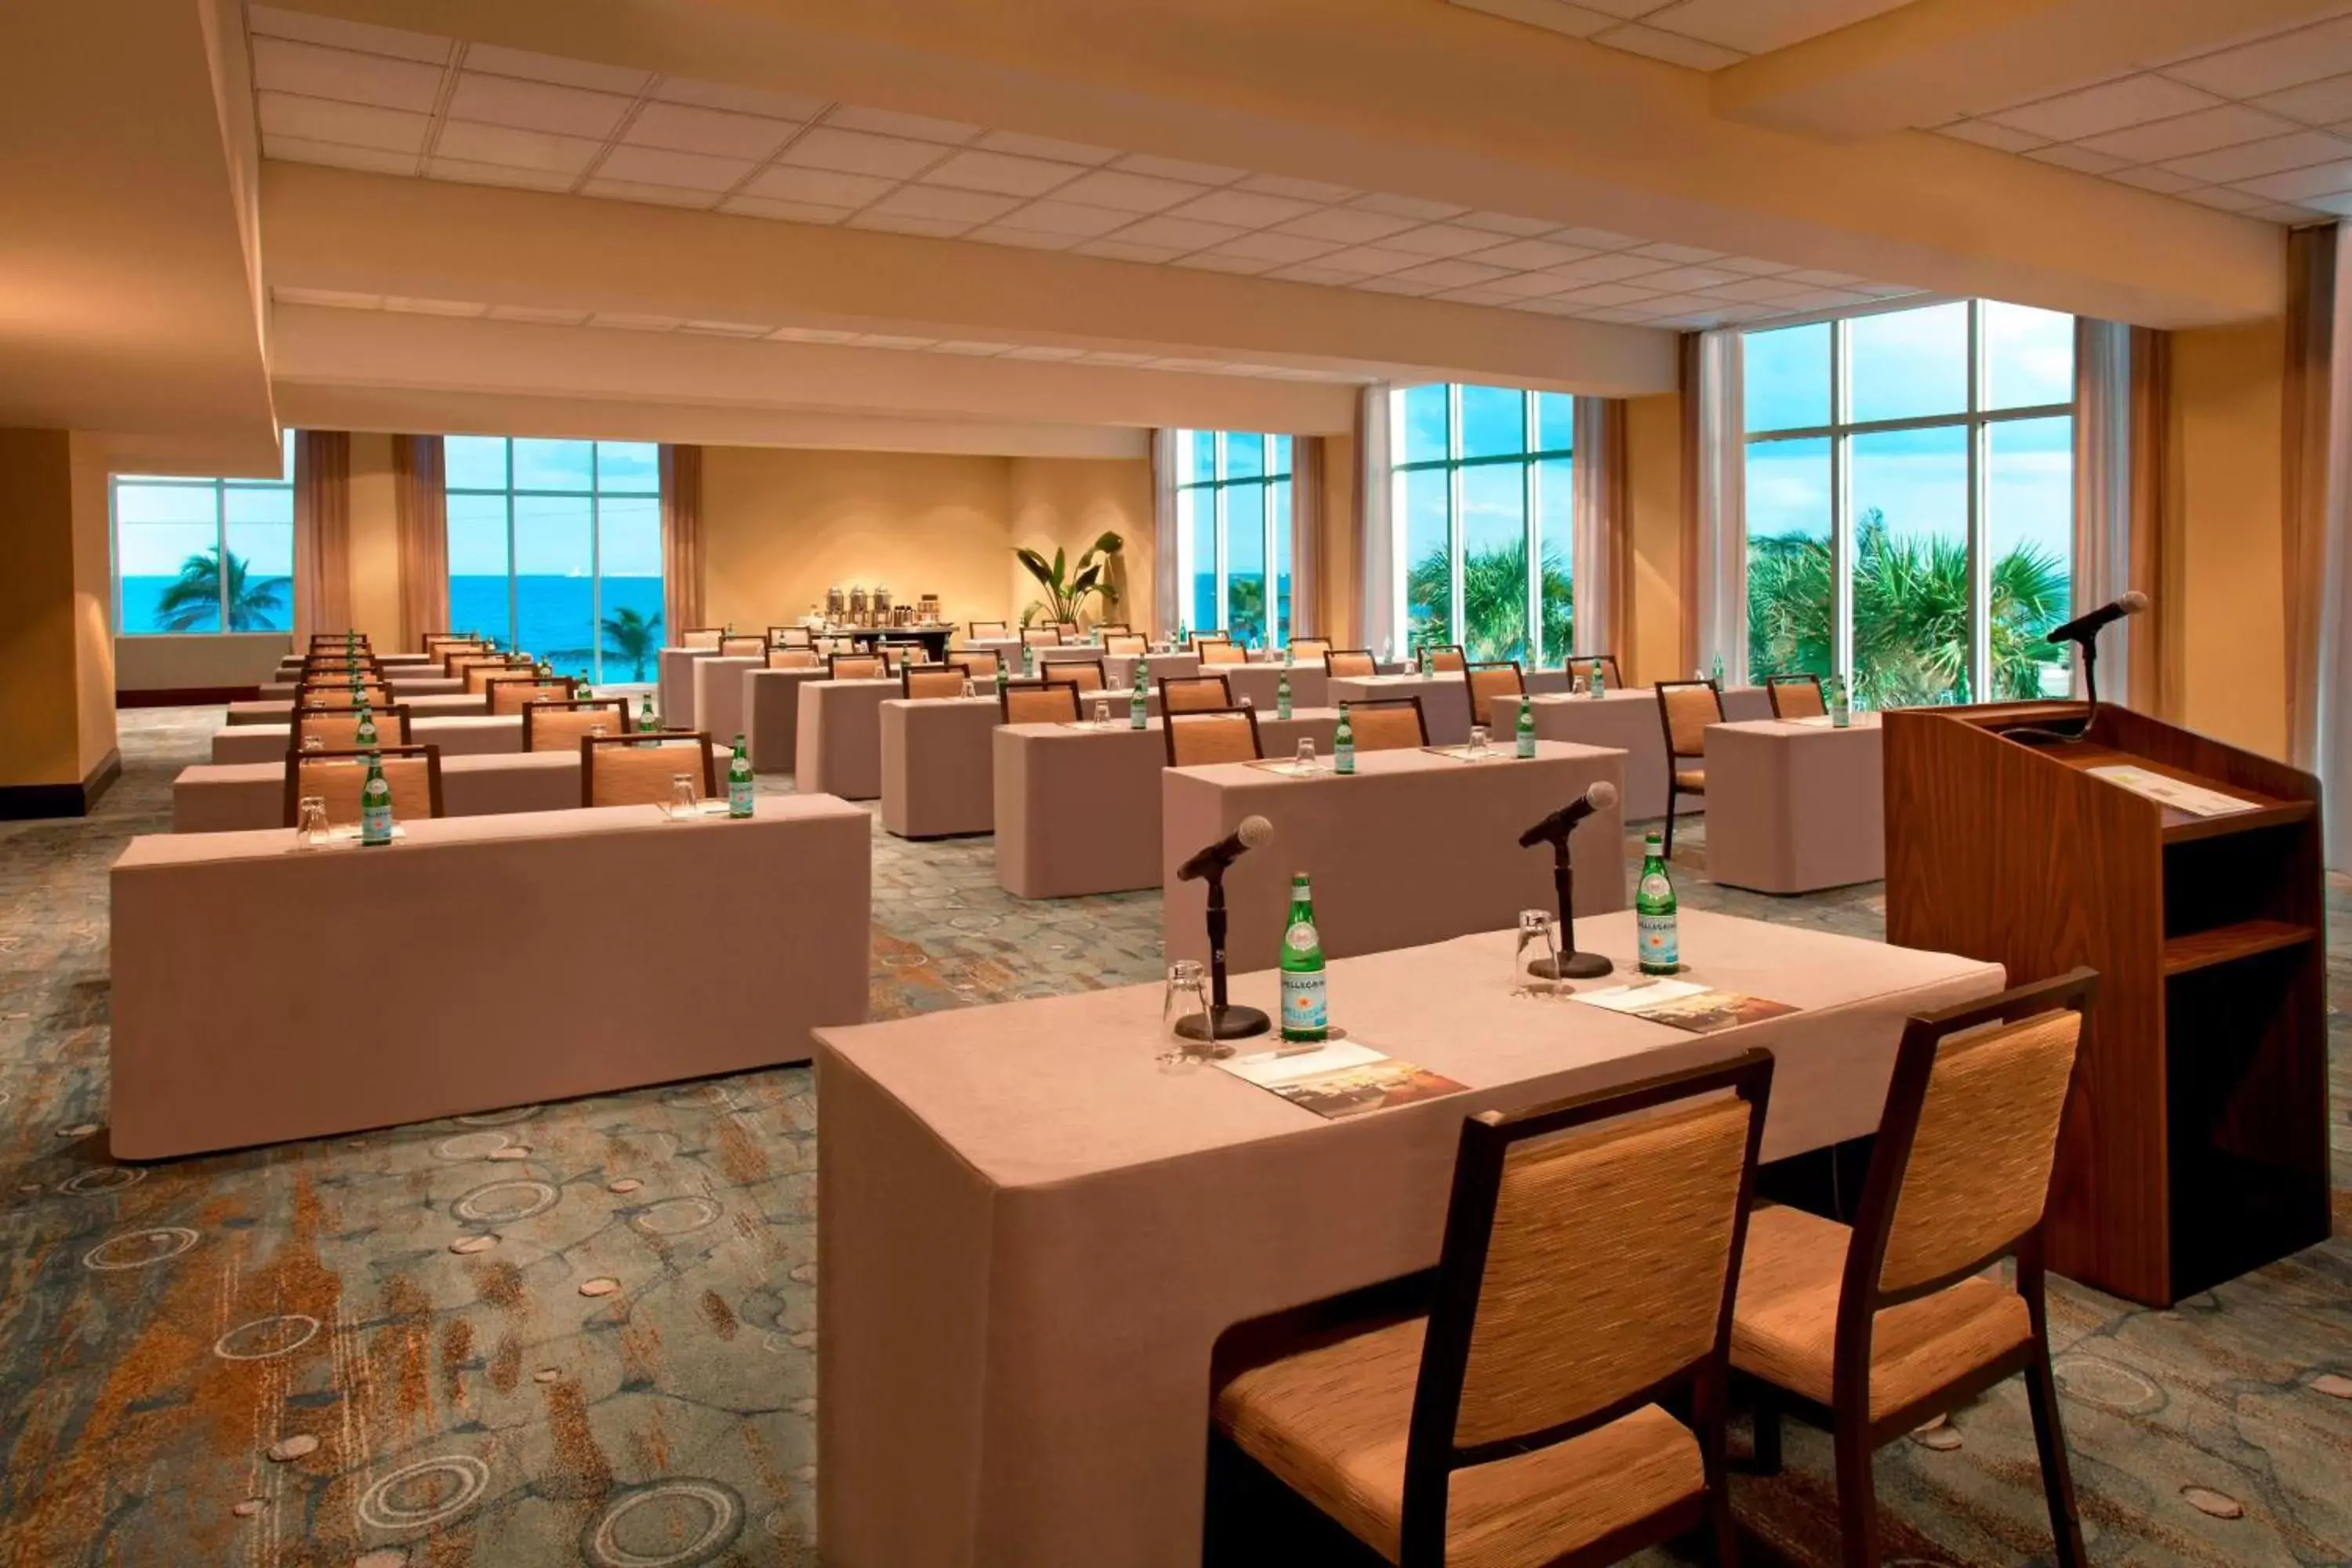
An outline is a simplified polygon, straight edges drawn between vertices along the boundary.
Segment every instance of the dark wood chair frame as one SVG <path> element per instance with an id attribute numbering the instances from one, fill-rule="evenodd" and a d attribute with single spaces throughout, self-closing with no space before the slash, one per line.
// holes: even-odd
<path id="1" fill-rule="evenodd" d="M 919 665 L 909 662 L 900 665 L 899 673 L 902 699 L 913 700 L 912 679 L 916 674 L 941 674 L 953 672 L 968 682 L 972 679 L 969 667 L 950 660 L 942 663 Z"/>
<path id="2" fill-rule="evenodd" d="M 1331 662 L 1333 658 L 1345 656 L 1360 656 L 1370 663 L 1371 674 L 1379 674 L 1379 662 L 1372 650 L 1366 648 L 1335 648 L 1327 649 L 1323 657 L 1323 667 L 1328 677 L 1334 674 Z"/>
<path id="3" fill-rule="evenodd" d="M 1463 1125 L 1407 1440 L 1400 1537 L 1400 1568 L 1441 1568 L 1444 1562 L 1450 1481 L 1454 1471 L 1549 1447 L 1599 1428 L 1654 1402 L 1688 1403 L 1706 1474 L 1705 1491 L 1552 1560 L 1551 1568 L 1613 1563 L 1648 1545 L 1706 1527 L 1721 1568 L 1738 1563 L 1728 1491 L 1726 1434 L 1733 1310 L 1774 1066 L 1769 1052 L 1752 1047 L 1729 1058 L 1513 1113 L 1470 1116 Z M 1454 1441 L 1482 1282 L 1507 1155 L 1517 1143 L 1727 1090 L 1748 1103 L 1749 1124 L 1715 1343 L 1706 1354 L 1598 1410 L 1543 1430 L 1462 1447 Z"/>
<path id="4" fill-rule="evenodd" d="M 1067 646 L 1067 642 L 1058 624 L 1024 626 L 1019 629 L 1018 637 L 1023 646 L 1031 647 Z M 1045 632 L 1052 633 L 1052 641 L 1032 640 L 1034 637 Z"/>
<path id="5" fill-rule="evenodd" d="M 712 758 L 710 739 L 708 731 L 664 730 L 604 737 L 584 736 L 581 738 L 581 805 L 585 808 L 593 803 L 593 773 L 595 752 L 601 747 L 692 740 L 701 778 L 700 790 L 702 799 L 713 798 L 718 795 L 716 768 Z"/>
<path id="6" fill-rule="evenodd" d="M 1451 653 L 1461 660 L 1462 667 L 1466 669 L 1469 663 L 1465 647 L 1458 644 L 1442 644 L 1432 643 L 1423 645 L 1419 651 L 1422 658 L 1422 674 L 1438 674 L 1450 673 L 1436 668 L 1433 662 L 1434 656 L 1441 653 Z"/>
<path id="7" fill-rule="evenodd" d="M 296 708 L 325 705 L 309 700 L 314 695 L 333 695 L 347 699 L 352 686 L 347 680 L 306 680 L 297 683 L 292 701 Z M 397 700 L 388 679 L 372 676 L 360 683 L 361 689 L 369 697 L 368 707 L 380 708 L 396 705 Z"/>
<path id="8" fill-rule="evenodd" d="M 289 737 L 292 748 L 299 752 L 304 717 L 311 715 L 349 718 L 358 710 L 348 707 L 307 706 L 298 703 L 290 716 Z M 371 706 L 370 710 L 377 720 L 380 734 L 387 717 L 399 724 L 401 739 L 395 745 L 413 744 L 414 722 L 409 708 L 405 704 L 394 703 L 383 706 Z"/>
<path id="9" fill-rule="evenodd" d="M 1097 623 L 1092 629 L 1098 635 L 1132 635 L 1132 629 L 1129 623 Z"/>
<path id="10" fill-rule="evenodd" d="M 2059 1564 L 2077 1568 L 2086 1562 L 2050 1354 L 2043 1220 L 2024 1233 L 1940 1277 L 1896 1290 L 1882 1290 L 1877 1284 L 1930 1079 L 1941 1047 L 1958 1034 L 2065 1008 L 2085 1012 L 2097 989 L 2096 972 L 2079 967 L 2065 973 L 2011 989 L 1994 997 L 1907 1019 L 1868 1167 L 1841 1280 L 1833 1352 L 1833 1406 L 1827 1407 L 1743 1373 L 1738 1382 L 1755 1400 L 1755 1462 L 1760 1474 L 1778 1474 L 1782 1459 L 1780 1416 L 1789 1413 L 1832 1433 L 1844 1563 L 1855 1568 L 1880 1563 L 1873 1458 L 1875 1450 L 2022 1372 Z M 2016 1259 L 2015 1289 L 2025 1299 L 2032 1331 L 2027 1342 L 1874 1422 L 1868 1392 L 1875 1313 L 1948 1288 L 2008 1258 Z M 2068 1088 L 2066 1113 L 2071 1113 L 2080 1070 L 2080 1052 Z"/>
<path id="11" fill-rule="evenodd" d="M 983 628 L 992 628 L 994 640 L 1002 640 L 1007 637 L 1009 631 L 1008 623 L 1002 620 L 991 621 L 972 621 L 967 623 L 968 636 L 974 640 L 980 640 L 989 634 L 983 633 Z"/>
<path id="12" fill-rule="evenodd" d="M 628 701 L 624 698 L 593 699 L 575 698 L 568 700 L 543 700 L 525 703 L 521 714 L 521 752 L 528 753 L 533 751 L 534 710 L 575 711 L 585 710 L 612 710 L 619 716 L 612 731 L 615 734 L 632 733 Z"/>
<path id="13" fill-rule="evenodd" d="M 1624 685 L 1617 656 L 1612 653 L 1597 655 L 1570 655 L 1564 661 L 1563 669 L 1569 673 L 1572 682 L 1580 669 L 1588 671 L 1593 666 L 1605 665 L 1607 671 L 1607 684 L 1610 689 L 1624 689 Z"/>
<path id="14" fill-rule="evenodd" d="M 803 626 L 771 626 L 766 628 L 765 635 L 772 648 L 785 647 L 807 647 L 813 646 L 814 635 L 810 628 Z"/>
<path id="15" fill-rule="evenodd" d="M 1668 694 L 1674 690 L 1702 687 L 1713 693 L 1717 722 L 1723 721 L 1725 716 L 1720 690 L 1711 679 L 1658 682 L 1653 688 L 1658 706 L 1666 765 L 1667 798 L 1664 847 L 1666 858 L 1671 860 L 1679 795 L 1687 793 L 1704 795 L 1705 788 L 1681 785 L 1677 781 L 1681 755 L 1675 749 L 1674 727 L 1668 710 Z"/>
<path id="16" fill-rule="evenodd" d="M 886 679 L 889 673 L 887 660 L 878 652 L 832 653 L 826 656 L 827 678 L 833 679 Z M 840 663 L 845 659 L 874 662 L 881 666 L 883 673 L 879 676 L 845 677 L 839 673 Z"/>
<path id="17" fill-rule="evenodd" d="M 1213 708 L 1223 709 L 1237 706 L 1234 700 L 1229 680 L 1223 674 L 1205 672 L 1191 677 L 1166 677 L 1159 682 L 1162 716 L 1172 710 L 1168 699 L 1169 689 L 1172 687 L 1187 688 L 1212 684 L 1215 685 L 1222 699 Z M 1212 710 L 1197 709 L 1185 711 L 1203 711 Z"/>
<path id="18" fill-rule="evenodd" d="M 1016 722 L 1010 715 L 1011 698 L 1017 692 L 1032 692 L 1059 689 L 1068 693 L 1069 709 L 1066 720 L 1061 721 L 1022 720 L 1018 722 L 1077 721 L 1081 714 L 1077 689 L 1074 682 L 1038 679 L 1007 680 L 999 689 L 1000 721 L 1005 723 Z"/>
<path id="19" fill-rule="evenodd" d="M 430 654 L 431 646 L 436 640 L 449 641 L 470 641 L 478 640 L 478 633 L 470 631 L 446 630 L 422 632 L 419 637 L 418 651 Z"/>
<path id="20" fill-rule="evenodd" d="M 718 650 L 720 657 L 764 658 L 766 652 L 774 646 L 773 639 L 767 631 L 757 633 L 737 633 L 730 637 L 723 635 Z M 756 653 L 729 654 L 730 643 L 757 643 L 760 650 Z"/>
<path id="21" fill-rule="evenodd" d="M 1783 687 L 1811 686 L 1821 704 L 1820 712 L 1827 712 L 1826 698 L 1820 676 L 1811 674 L 1766 676 L 1761 682 L 1766 689 L 1774 717 L 1782 717 L 1780 693 Z"/>
<path id="22" fill-rule="evenodd" d="M 679 635 L 682 640 L 677 646 L 684 647 L 693 647 L 697 646 L 688 639 L 707 634 L 722 640 L 727 634 L 726 628 L 722 626 L 680 628 Z M 714 650 L 719 645 L 715 642 L 710 645 Z"/>
<path id="23" fill-rule="evenodd" d="M 1492 714 L 1482 716 L 1479 712 L 1479 694 L 1473 677 L 1477 671 L 1506 668 L 1512 670 L 1517 695 L 1523 698 L 1526 694 L 1525 677 L 1518 661 L 1515 659 L 1466 663 L 1462 673 L 1467 699 L 1471 723 L 1491 727 Z"/>
<path id="24" fill-rule="evenodd" d="M 1097 657 L 1091 659 L 1083 658 L 1039 663 L 1039 678 L 1045 681 L 1080 686 L 1082 698 L 1095 695 L 1108 689 L 1108 674 L 1104 658 Z M 1097 686 L 1091 690 L 1085 689 L 1075 677 L 1075 669 L 1090 668 L 1096 672 Z"/>
<path id="25" fill-rule="evenodd" d="M 290 828 L 299 826 L 300 767 L 303 763 L 339 760 L 359 760 L 373 756 L 390 758 L 422 757 L 426 761 L 429 816 L 437 819 L 445 815 L 440 750 L 437 744 L 383 745 L 373 749 L 331 749 L 305 752 L 297 746 L 287 752 L 284 773 L 282 824 Z"/>
<path id="26" fill-rule="evenodd" d="M 1214 709 L 1193 710 L 1171 714 L 1163 714 L 1161 725 L 1168 767 L 1182 765 L 1176 761 L 1177 731 L 1182 722 L 1202 719 L 1238 714 L 1245 716 L 1251 735 L 1253 758 L 1263 759 L 1265 755 L 1258 719 L 1254 707 L 1232 706 Z"/>
<path id="27" fill-rule="evenodd" d="M 542 685 L 562 682 L 575 694 L 583 689 L 585 683 L 577 678 L 557 675 L 542 678 L 533 674 L 529 676 L 496 677 L 485 682 L 484 697 L 487 713 L 497 714 L 497 701 L 494 688 L 502 684 Z"/>
<path id="28" fill-rule="evenodd" d="M 1352 713 L 1365 710 L 1391 710 L 1410 706 L 1413 712 L 1422 746 L 1427 746 L 1430 742 L 1425 713 L 1419 695 L 1410 695 L 1390 698 L 1353 700 L 1339 705 L 1342 710 Z"/>

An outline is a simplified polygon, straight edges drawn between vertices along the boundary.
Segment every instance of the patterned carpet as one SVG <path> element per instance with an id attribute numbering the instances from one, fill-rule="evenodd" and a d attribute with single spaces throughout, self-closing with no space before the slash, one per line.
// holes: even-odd
<path id="1" fill-rule="evenodd" d="M 782 1070 L 147 1168 L 116 1166 L 106 1158 L 107 866 L 130 835 L 168 829 L 170 777 L 203 753 L 216 714 L 184 709 L 124 715 L 125 775 L 90 822 L 0 826 L 0 1564 L 680 1568 L 814 1562 L 814 1112 L 808 1072 Z M 2352 1561 L 2352 1250 L 2341 1238 L 2164 1313 L 2054 1283 L 2058 1367 L 2094 1560 L 2105 1564 L 2342 1563 Z M 1160 963 L 1156 893 L 1026 904 L 997 889 L 987 839 L 910 847 L 876 831 L 876 1016 L 1152 980 Z M 2014 1381 L 1958 1415 L 1948 1431 L 1886 1449 L 1877 1468 L 1890 1563 L 2045 1563 L 2050 1551 L 2021 1390 Z M 1826 1440 L 1792 1426 L 1784 1476 L 1736 1481 L 1735 1498 L 1759 1561 L 1835 1562 L 1834 1502 Z M 1876 889 L 1782 901 L 1717 891 L 1702 881 L 1703 835 L 1677 846 L 1690 902 L 1875 937 L 1883 922 Z M 2342 1008 L 2352 994 L 2351 884 L 2330 887 L 2337 1215 L 2352 1220 L 2352 1053 Z"/>

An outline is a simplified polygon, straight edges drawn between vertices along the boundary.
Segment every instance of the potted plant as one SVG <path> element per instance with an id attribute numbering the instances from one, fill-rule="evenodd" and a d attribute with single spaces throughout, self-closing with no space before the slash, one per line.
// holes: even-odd
<path id="1" fill-rule="evenodd" d="M 1113 559 L 1122 551 L 1123 540 L 1115 532 L 1105 531 L 1072 563 L 1066 560 L 1066 552 L 1058 547 L 1050 563 L 1036 551 L 1017 546 L 1014 552 L 1026 571 L 1038 582 L 1047 596 L 1026 606 L 1020 618 L 1024 626 L 1040 615 L 1055 623 L 1077 623 L 1089 603 L 1098 599 L 1105 609 L 1116 607 L 1118 591 L 1108 579 Z"/>

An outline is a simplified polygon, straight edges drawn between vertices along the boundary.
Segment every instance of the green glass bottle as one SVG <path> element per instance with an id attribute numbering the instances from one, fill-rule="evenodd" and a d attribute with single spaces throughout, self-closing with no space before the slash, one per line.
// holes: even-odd
<path id="1" fill-rule="evenodd" d="M 1328 1037 L 1324 956 L 1316 922 L 1307 873 L 1295 874 L 1280 961 L 1280 1036 L 1286 1041 L 1319 1042 Z"/>
<path id="2" fill-rule="evenodd" d="M 1008 663 L 1000 658 L 997 664 L 994 680 L 996 691 L 1000 699 L 1006 690 L 1010 679 Z"/>
<path id="3" fill-rule="evenodd" d="M 1129 701 L 1129 723 L 1131 731 L 1143 731 L 1149 728 L 1149 701 L 1142 683 L 1139 679 L 1131 689 Z"/>
<path id="4" fill-rule="evenodd" d="M 753 771 L 748 758 L 744 736 L 739 732 L 734 739 L 728 777 L 728 816 L 732 819 L 749 819 L 754 815 L 755 784 Z"/>
<path id="5" fill-rule="evenodd" d="M 1517 715 L 1515 727 L 1516 743 L 1516 755 L 1520 759 L 1533 759 L 1537 754 L 1537 736 L 1531 700 L 1523 695 L 1517 704 Z"/>
<path id="6" fill-rule="evenodd" d="M 658 729 L 650 692 L 642 697 L 637 724 L 638 731 L 649 732 Z"/>
<path id="7" fill-rule="evenodd" d="M 1286 659 L 1286 666 L 1278 676 L 1277 686 L 1277 719 L 1288 721 L 1293 716 L 1293 700 L 1288 665 Z"/>
<path id="8" fill-rule="evenodd" d="M 1722 656 L 1718 653 L 1713 658 L 1711 664 L 1711 679 L 1718 689 L 1724 685 L 1726 667 Z"/>
<path id="9" fill-rule="evenodd" d="M 1851 698 L 1847 683 L 1841 678 L 1833 676 L 1829 679 L 1830 697 L 1830 710 L 1832 727 L 1842 729 L 1850 727 L 1852 719 Z"/>
<path id="10" fill-rule="evenodd" d="M 1339 706 L 1339 715 L 1334 736 L 1334 770 L 1337 774 L 1352 775 L 1356 770 L 1355 739 L 1349 705 L 1344 703 Z"/>
<path id="11" fill-rule="evenodd" d="M 362 702 L 354 731 L 354 742 L 357 749 L 373 751 L 380 743 L 379 734 L 370 709 Z"/>
<path id="12" fill-rule="evenodd" d="M 380 754 L 371 752 L 368 759 L 368 772 L 361 792 L 361 845 L 365 846 L 381 846 L 392 843 L 394 822 L 391 790 L 383 773 Z"/>
<path id="13" fill-rule="evenodd" d="M 1680 968 L 1676 915 L 1677 904 L 1660 832 L 1654 830 L 1646 834 L 1643 858 L 1635 897 L 1640 972 L 1646 974 L 1672 974 Z"/>
<path id="14" fill-rule="evenodd" d="M 1592 698 L 1600 699 L 1605 696 L 1605 663 L 1596 659 L 1590 668 L 1589 689 Z"/>

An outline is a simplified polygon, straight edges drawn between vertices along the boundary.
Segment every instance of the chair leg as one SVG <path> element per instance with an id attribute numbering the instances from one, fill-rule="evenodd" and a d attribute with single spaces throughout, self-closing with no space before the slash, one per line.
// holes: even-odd
<path id="1" fill-rule="evenodd" d="M 2025 1372 L 2029 1404 L 2034 1428 L 2047 1505 L 2053 1531 L 2056 1561 L 2064 1568 L 2080 1568 L 2087 1562 L 2061 1422 L 2057 1394 L 2046 1342 L 2036 1343 L 2035 1352 Z"/>
<path id="2" fill-rule="evenodd" d="M 1843 1534 L 1842 1560 L 1846 1568 L 1878 1568 L 1880 1562 L 1872 1452 L 1869 1435 L 1862 1422 L 1842 1419 L 1834 1436 L 1838 1491 Z"/>
<path id="3" fill-rule="evenodd" d="M 1696 1411 L 1704 1472 L 1707 1489 L 1706 1513 L 1717 1568 L 1738 1568 L 1739 1563 L 1730 1503 L 1727 1434 L 1728 1395 L 1727 1376 L 1720 1375 L 1708 1379 L 1698 1390 Z"/>
<path id="4" fill-rule="evenodd" d="M 1664 843 L 1664 858 L 1671 864 L 1673 853 L 1677 791 L 1670 779 Z"/>
<path id="5" fill-rule="evenodd" d="M 1776 1394 L 1769 1385 L 1759 1384 L 1756 1385 L 1756 1400 L 1753 1421 L 1753 1462 L 1758 1474 L 1769 1477 L 1780 1474 L 1783 1466 L 1782 1437 L 1782 1415 Z"/>

